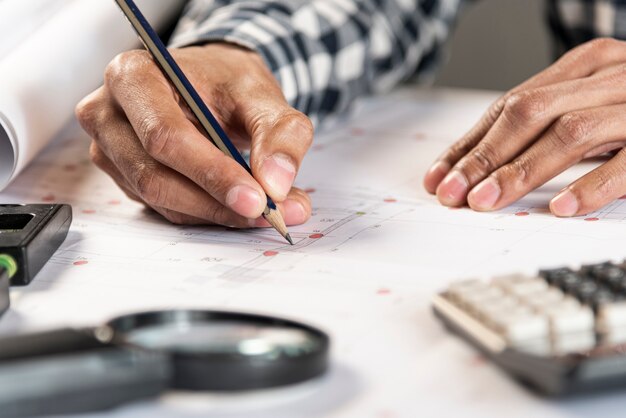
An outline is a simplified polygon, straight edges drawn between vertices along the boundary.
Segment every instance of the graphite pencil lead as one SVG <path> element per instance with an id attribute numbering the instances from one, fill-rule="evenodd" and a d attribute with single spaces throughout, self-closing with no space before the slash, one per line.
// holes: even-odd
<path id="1" fill-rule="evenodd" d="M 294 245 L 294 243 L 289 233 L 287 233 L 285 237 L 286 239 L 290 244 L 290 245 Z"/>

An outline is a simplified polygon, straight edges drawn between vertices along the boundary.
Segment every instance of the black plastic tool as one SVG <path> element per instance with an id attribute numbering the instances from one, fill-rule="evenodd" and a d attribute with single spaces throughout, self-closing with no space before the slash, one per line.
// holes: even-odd
<path id="1" fill-rule="evenodd" d="M 30 283 L 63 242 L 67 236 L 72 220 L 72 211 L 70 205 L 54 204 L 32 204 L 30 205 L 0 205 L 0 254 L 5 254 L 13 258 L 17 266 L 16 270 L 11 276 L 11 285 L 26 285 Z"/>

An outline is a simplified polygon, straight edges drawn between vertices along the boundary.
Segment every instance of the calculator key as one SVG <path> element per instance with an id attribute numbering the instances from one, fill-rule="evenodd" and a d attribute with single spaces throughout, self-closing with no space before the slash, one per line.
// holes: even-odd
<path id="1" fill-rule="evenodd" d="M 550 324 L 550 328 L 553 338 L 558 338 L 563 335 L 568 334 L 582 332 L 593 332 L 595 324 L 595 317 L 593 312 L 589 307 L 583 306 L 582 307 L 571 309 L 573 308 L 555 309 L 548 314 Z"/>
<path id="2" fill-rule="evenodd" d="M 626 328 L 626 302 L 623 301 L 605 305 L 599 308 L 597 321 L 599 330 L 606 333 L 610 332 L 615 329 L 622 328 Z"/>
<path id="3" fill-rule="evenodd" d="M 487 322 L 491 322 L 492 318 L 513 312 L 520 313 L 529 313 L 531 312 L 530 308 L 524 306 L 516 299 L 507 295 L 503 295 L 502 297 L 483 302 L 481 305 L 472 307 L 476 316 Z"/>
<path id="4" fill-rule="evenodd" d="M 600 307 L 614 302 L 621 299 L 622 297 L 614 293 L 607 289 L 601 289 L 593 294 L 586 302 L 595 309 L 599 309 Z"/>
<path id="5" fill-rule="evenodd" d="M 483 290 L 473 291 L 460 294 L 458 298 L 458 302 L 460 306 L 474 314 L 483 306 L 497 303 L 504 295 L 503 291 L 500 289 L 492 287 L 488 287 Z"/>
<path id="6" fill-rule="evenodd" d="M 564 275 L 557 280 L 554 284 L 559 287 L 565 292 L 570 293 L 583 283 L 584 279 L 577 274 L 573 273 L 568 274 Z"/>
<path id="7" fill-rule="evenodd" d="M 511 314 L 493 318 L 494 329 L 504 337 L 509 343 L 514 344 L 523 343 L 532 340 L 545 338 L 549 338 L 549 323 L 547 317 L 534 314 L 519 315 Z"/>
<path id="8" fill-rule="evenodd" d="M 599 282 L 604 284 L 612 288 L 618 286 L 626 281 L 626 273 L 620 268 L 616 266 L 612 265 L 608 266 L 600 271 L 594 276 Z"/>
<path id="9" fill-rule="evenodd" d="M 541 293 L 528 295 L 524 296 L 523 301 L 534 310 L 541 312 L 550 307 L 563 301 L 565 297 L 564 293 L 560 289 L 553 287 L 549 287 L 546 291 Z"/>
<path id="10" fill-rule="evenodd" d="M 526 283 L 534 278 L 531 276 L 519 274 L 513 274 L 511 275 L 497 276 L 493 278 L 490 283 L 493 286 L 499 287 L 507 290 L 512 287 L 516 285 Z"/>
<path id="11" fill-rule="evenodd" d="M 548 288 L 548 283 L 541 279 L 537 278 L 533 278 L 522 282 L 518 282 L 512 285 L 507 290 L 512 294 L 519 297 L 524 297 L 539 294 L 547 290 Z"/>
<path id="12" fill-rule="evenodd" d="M 592 277 L 597 278 L 600 273 L 606 269 L 611 267 L 614 265 L 610 262 L 604 262 L 588 265 L 583 265 L 580 270 L 580 274 L 587 275 Z"/>
<path id="13" fill-rule="evenodd" d="M 447 293 L 451 300 L 456 302 L 460 302 L 464 295 L 473 292 L 483 291 L 487 289 L 488 285 L 482 281 L 477 279 L 472 279 L 455 283 L 450 286 Z"/>
<path id="14" fill-rule="evenodd" d="M 544 278 L 548 283 L 552 284 L 558 280 L 563 276 L 574 272 L 569 268 L 563 267 L 565 268 L 560 268 L 544 270 L 540 270 L 539 276 Z"/>

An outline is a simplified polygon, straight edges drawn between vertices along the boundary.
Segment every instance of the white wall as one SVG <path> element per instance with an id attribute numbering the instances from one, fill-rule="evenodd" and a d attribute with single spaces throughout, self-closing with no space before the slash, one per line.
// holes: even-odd
<path id="1" fill-rule="evenodd" d="M 503 90 L 507 90 L 547 66 L 552 61 L 552 47 L 544 11 L 543 0 L 482 0 L 473 5 L 469 6 L 462 15 L 448 51 L 449 61 L 444 65 L 437 81 L 437 85 Z"/>

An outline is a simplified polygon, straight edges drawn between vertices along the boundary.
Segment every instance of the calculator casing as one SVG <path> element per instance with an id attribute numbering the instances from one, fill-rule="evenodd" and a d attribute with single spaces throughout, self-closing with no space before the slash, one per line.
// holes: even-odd
<path id="1" fill-rule="evenodd" d="M 549 396 L 557 397 L 601 391 L 611 389 L 626 388 L 626 345 L 613 347 L 611 351 L 599 352 L 585 352 L 555 356 L 541 356 L 511 348 L 495 333 L 470 316 L 448 299 L 447 292 L 442 292 L 433 299 L 433 312 L 449 330 L 463 338 L 514 378 L 537 392 Z"/>

